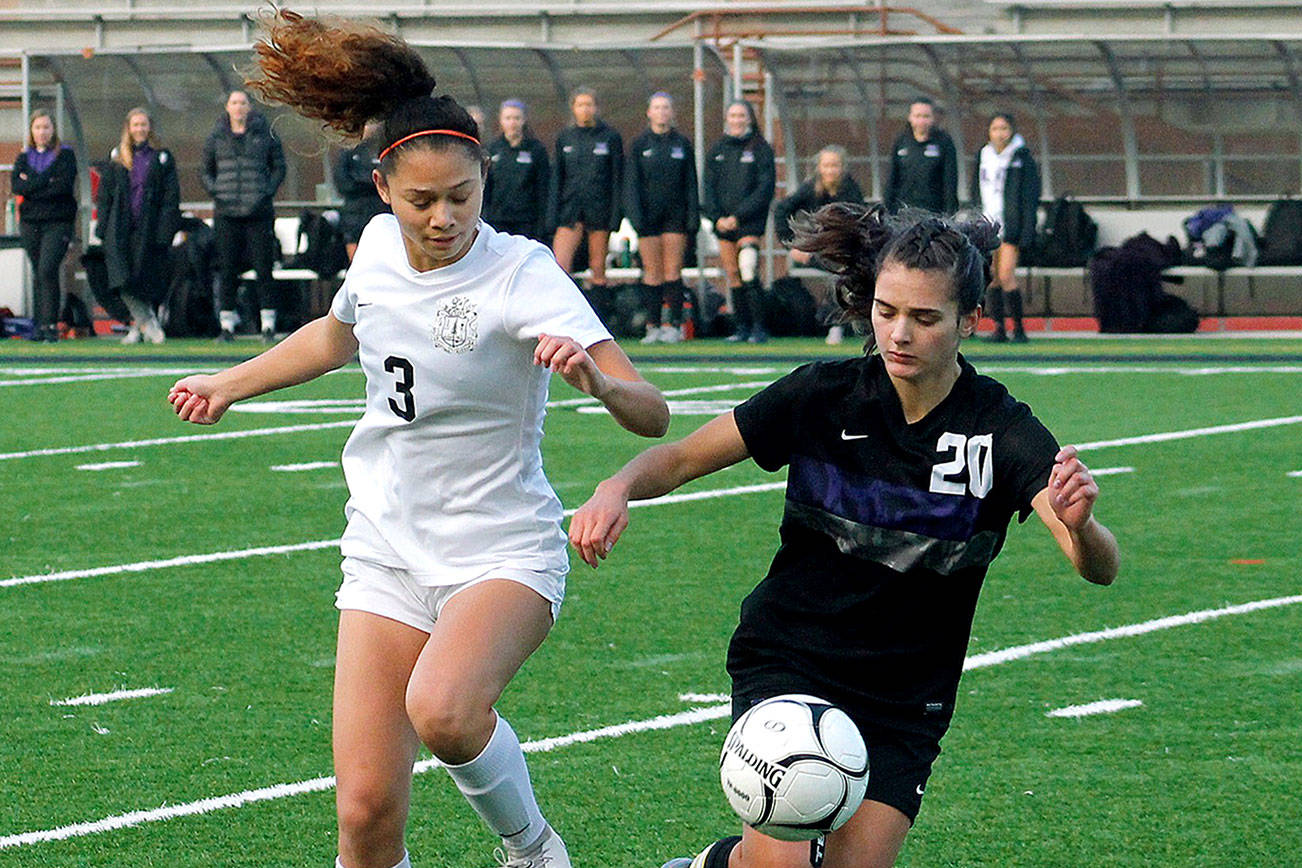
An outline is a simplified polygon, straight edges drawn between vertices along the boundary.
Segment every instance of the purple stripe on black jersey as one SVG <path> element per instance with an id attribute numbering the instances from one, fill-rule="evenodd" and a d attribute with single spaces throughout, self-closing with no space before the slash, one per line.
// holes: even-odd
<path id="1" fill-rule="evenodd" d="M 797 454 L 792 456 L 787 487 L 787 498 L 859 524 L 914 533 L 937 539 L 965 541 L 973 537 L 980 500 L 967 495 L 940 494 L 885 482 L 811 457 Z"/>

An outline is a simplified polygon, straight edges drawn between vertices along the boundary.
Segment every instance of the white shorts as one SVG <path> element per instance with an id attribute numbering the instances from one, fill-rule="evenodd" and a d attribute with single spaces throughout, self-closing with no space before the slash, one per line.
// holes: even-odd
<path id="1" fill-rule="evenodd" d="M 414 580 L 410 571 L 355 557 L 345 557 L 341 565 L 344 577 L 336 596 L 336 608 L 340 610 L 358 610 L 386 617 L 428 633 L 433 627 L 443 608 L 454 595 L 474 585 L 493 579 L 505 579 L 524 585 L 537 593 L 549 603 L 553 622 L 558 618 L 565 591 L 565 573 L 561 571 L 539 571 L 510 567 L 494 568 L 477 577 L 458 584 L 431 586 L 419 584 Z"/>

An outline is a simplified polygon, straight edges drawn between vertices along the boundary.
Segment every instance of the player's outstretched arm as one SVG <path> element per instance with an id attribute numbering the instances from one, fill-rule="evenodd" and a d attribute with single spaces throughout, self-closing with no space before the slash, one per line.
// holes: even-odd
<path id="1" fill-rule="evenodd" d="M 356 353 L 358 346 L 350 325 L 343 323 L 329 313 L 300 328 L 279 344 L 254 358 L 213 375 L 192 375 L 177 381 L 171 388 L 168 399 L 181 420 L 200 424 L 215 424 L 234 402 L 307 381 L 347 363 Z"/>
<path id="2" fill-rule="evenodd" d="M 1117 577 L 1120 559 L 1118 545 L 1112 533 L 1093 516 L 1092 510 L 1099 493 L 1097 484 L 1085 465 L 1079 460 L 1075 446 L 1064 446 L 1057 455 L 1048 486 L 1033 499 L 1032 504 L 1040 518 L 1053 534 L 1060 547 L 1082 577 L 1095 584 L 1108 585 Z"/>
<path id="3" fill-rule="evenodd" d="M 628 524 L 630 500 L 646 499 L 666 494 L 687 482 L 741 461 L 749 455 L 732 414 L 732 411 L 714 419 L 683 440 L 652 447 L 633 459 L 612 477 L 600 483 L 592 496 L 571 519 L 570 540 L 585 562 L 594 568 L 607 556 Z"/>
<path id="4" fill-rule="evenodd" d="M 612 340 L 598 342 L 585 350 L 580 343 L 569 337 L 541 334 L 535 347 L 534 362 L 559 374 L 572 386 L 602 402 L 622 427 L 641 436 L 660 437 L 668 430 L 669 412 L 666 401 L 657 388 L 640 376 L 622 349 Z"/>

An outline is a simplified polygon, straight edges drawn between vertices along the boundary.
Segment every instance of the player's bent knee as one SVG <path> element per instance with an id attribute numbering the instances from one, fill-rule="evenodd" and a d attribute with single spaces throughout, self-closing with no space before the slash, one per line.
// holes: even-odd
<path id="1" fill-rule="evenodd" d="M 463 762 L 473 758 L 482 747 L 495 722 L 494 714 L 490 704 L 460 692 L 436 688 L 409 692 L 406 699 L 406 710 L 414 728 L 423 743 L 441 760 L 453 762 Z"/>

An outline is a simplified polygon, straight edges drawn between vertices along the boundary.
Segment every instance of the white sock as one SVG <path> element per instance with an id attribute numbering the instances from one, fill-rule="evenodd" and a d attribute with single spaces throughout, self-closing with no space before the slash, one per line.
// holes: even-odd
<path id="1" fill-rule="evenodd" d="M 152 320 L 154 316 L 152 309 L 143 301 L 133 296 L 127 295 L 123 295 L 122 299 L 132 316 L 134 325 L 139 328 L 143 328 L 146 324 Z"/>
<path id="2" fill-rule="evenodd" d="M 404 856 L 402 860 L 392 868 L 412 868 L 410 860 L 409 852 L 404 851 Z M 336 868 L 345 868 L 341 860 L 337 856 L 336 863 Z"/>
<path id="3" fill-rule="evenodd" d="M 518 738 L 508 723 L 499 714 L 493 734 L 479 756 L 463 765 L 446 765 L 448 772 L 466 799 L 489 827 L 502 838 L 507 849 L 516 853 L 537 842 L 547 829 L 547 824 L 537 805 L 525 760 Z"/>
<path id="4" fill-rule="evenodd" d="M 238 314 L 233 310 L 220 310 L 219 317 L 220 326 L 223 331 L 234 332 L 238 324 L 239 320 Z"/>
<path id="5" fill-rule="evenodd" d="M 270 331 L 274 332 L 276 325 L 276 309 L 260 309 L 261 331 L 265 332 Z"/>

